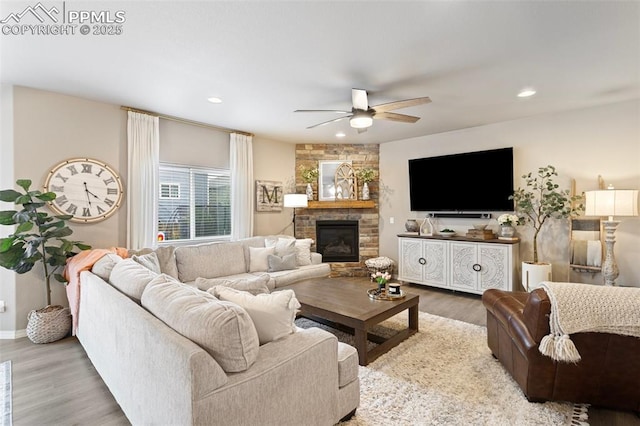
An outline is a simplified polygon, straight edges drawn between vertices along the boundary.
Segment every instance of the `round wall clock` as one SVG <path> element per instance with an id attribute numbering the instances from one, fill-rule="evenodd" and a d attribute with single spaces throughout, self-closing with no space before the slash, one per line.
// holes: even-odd
<path id="1" fill-rule="evenodd" d="M 45 192 L 55 192 L 57 196 L 49 205 L 55 211 L 61 214 L 73 216 L 70 221 L 84 223 L 101 221 L 112 215 L 122 203 L 123 193 L 123 188 L 121 180 L 117 172 L 105 163 L 94 159 L 86 158 L 74 158 L 65 161 L 53 167 L 48 174 L 45 181 Z"/>

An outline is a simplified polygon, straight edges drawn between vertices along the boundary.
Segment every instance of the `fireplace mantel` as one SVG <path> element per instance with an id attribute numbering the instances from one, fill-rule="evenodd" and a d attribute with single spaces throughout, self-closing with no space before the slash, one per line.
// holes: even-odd
<path id="1" fill-rule="evenodd" d="M 375 200 L 337 200 L 335 201 L 309 201 L 307 208 L 312 209 L 368 209 L 375 208 Z"/>

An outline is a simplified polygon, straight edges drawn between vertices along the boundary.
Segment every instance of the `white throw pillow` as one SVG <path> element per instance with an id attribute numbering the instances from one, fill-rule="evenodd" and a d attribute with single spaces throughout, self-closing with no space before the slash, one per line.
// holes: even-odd
<path id="1" fill-rule="evenodd" d="M 142 295 L 142 306 L 174 330 L 199 345 L 209 353 L 226 372 L 238 372 L 247 370 L 257 359 L 259 351 L 259 342 L 255 328 L 247 312 L 235 304 L 219 300 L 210 294 L 188 285 L 179 282 L 168 275 L 162 274 L 148 284 Z"/>
<path id="2" fill-rule="evenodd" d="M 268 254 L 275 254 L 275 247 L 249 247 L 250 257 L 250 267 L 249 272 L 266 272 L 268 269 Z"/>
<path id="3" fill-rule="evenodd" d="M 295 252 L 294 253 L 288 254 L 281 257 L 277 255 L 268 255 L 268 272 L 273 272 L 285 270 L 292 270 L 297 268 L 297 256 Z"/>
<path id="4" fill-rule="evenodd" d="M 297 256 L 297 264 L 300 266 L 311 265 L 311 246 L 314 241 L 309 238 L 304 239 L 298 239 L 295 241 L 295 245 Z"/>
<path id="5" fill-rule="evenodd" d="M 109 282 L 110 275 L 115 265 L 119 262 L 123 260 L 121 257 L 114 253 L 108 253 L 103 256 L 97 261 L 96 261 L 92 267 L 92 272 L 97 275 L 105 281 Z"/>
<path id="6" fill-rule="evenodd" d="M 153 252 L 143 255 L 132 255 L 131 259 L 145 267 L 156 274 L 160 274 L 161 270 L 158 257 L 155 252 Z"/>
<path id="7" fill-rule="evenodd" d="M 248 293 L 230 288 L 218 286 L 211 289 L 214 295 L 220 299 L 235 303 L 245 309 L 250 316 L 257 331 L 260 343 L 260 345 L 279 339 L 295 332 L 296 328 L 294 321 L 297 311 L 301 306 L 295 295 L 294 290 L 288 289 L 274 292 L 267 294 L 252 295 Z"/>
<path id="8" fill-rule="evenodd" d="M 252 278 L 232 280 L 223 278 L 202 278 L 200 277 L 196 279 L 195 284 L 200 290 L 207 291 L 211 293 L 210 289 L 216 286 L 222 286 L 232 288 L 243 291 L 246 291 L 254 295 L 259 294 L 269 293 L 268 283 L 270 279 L 269 275 L 265 273 L 255 278 Z"/>
<path id="9" fill-rule="evenodd" d="M 296 240 L 293 238 L 283 238 L 281 237 L 276 240 L 274 239 L 265 239 L 265 247 L 275 247 L 275 255 L 282 257 L 296 252 L 295 244 Z"/>

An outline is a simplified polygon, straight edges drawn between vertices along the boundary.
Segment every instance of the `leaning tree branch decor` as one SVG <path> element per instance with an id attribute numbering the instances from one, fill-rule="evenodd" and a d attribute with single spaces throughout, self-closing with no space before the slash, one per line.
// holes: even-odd
<path id="1" fill-rule="evenodd" d="M 549 165 L 545 167 L 540 167 L 536 175 L 531 172 L 521 177 L 525 180 L 525 188 L 518 188 L 510 198 L 514 200 L 516 212 L 519 217 L 523 218 L 526 224 L 530 224 L 534 228 L 533 245 L 533 263 L 538 264 L 538 236 L 545 223 L 551 219 L 559 219 L 577 216 L 584 208 L 582 204 L 573 204 L 582 201 L 582 196 L 571 196 L 569 190 L 561 190 L 554 180 L 558 175 L 554 166 Z"/>
<path id="2" fill-rule="evenodd" d="M 32 180 L 20 179 L 15 183 L 25 191 L 23 193 L 10 189 L 0 191 L 0 200 L 22 206 L 20 210 L 10 210 L 0 211 L 0 225 L 17 225 L 12 235 L 0 239 L 0 266 L 20 274 L 28 272 L 40 261 L 43 266 L 43 276 L 46 286 L 46 297 L 47 305 L 51 305 L 51 292 L 50 281 L 52 277 L 61 282 L 66 283 L 65 278 L 56 272 L 66 264 L 68 258 L 76 254 L 73 249 L 86 250 L 92 248 L 80 242 L 65 239 L 74 232 L 66 225 L 66 221 L 70 219 L 72 215 L 62 215 L 52 216 L 48 213 L 40 210 L 48 202 L 52 201 L 56 198 L 56 194 L 52 192 L 43 193 L 38 190 L 29 191 Z"/>

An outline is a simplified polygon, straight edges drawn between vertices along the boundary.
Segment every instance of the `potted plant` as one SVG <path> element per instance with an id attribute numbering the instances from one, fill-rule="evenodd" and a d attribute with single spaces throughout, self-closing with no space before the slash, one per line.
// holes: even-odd
<path id="1" fill-rule="evenodd" d="M 550 220 L 561 219 L 576 216 L 583 208 L 582 204 L 577 205 L 573 203 L 583 200 L 581 196 L 570 196 L 569 190 L 561 190 L 554 180 L 558 175 L 554 166 L 549 165 L 545 167 L 540 167 L 535 175 L 531 172 L 521 177 L 525 180 L 525 187 L 517 189 L 510 198 L 514 201 L 517 217 L 526 224 L 530 224 L 533 228 L 533 261 L 524 261 L 522 267 L 523 285 L 529 292 L 542 281 L 551 280 L 551 264 L 539 262 L 538 249 L 538 237 L 545 224 Z"/>
<path id="2" fill-rule="evenodd" d="M 0 239 L 0 266 L 20 274 L 31 271 L 38 262 L 42 263 L 42 271 L 46 289 L 46 308 L 30 312 L 27 335 L 35 343 L 46 343 L 60 339 L 66 335 L 70 327 L 69 311 L 61 306 L 52 306 L 50 281 L 52 277 L 61 282 L 67 282 L 58 270 L 66 264 L 68 258 L 76 254 L 73 249 L 85 250 L 92 248 L 80 242 L 65 239 L 74 232 L 65 224 L 71 215 L 52 216 L 45 211 L 39 210 L 48 202 L 53 201 L 57 195 L 52 192 L 43 193 L 37 189 L 30 192 L 31 180 L 21 179 L 15 183 L 24 190 L 24 193 L 9 189 L 0 191 L 0 201 L 13 203 L 22 209 L 0 211 L 0 225 L 17 225 L 13 233 L 7 237 Z M 58 321 L 54 325 L 49 321 Z"/>
<path id="3" fill-rule="evenodd" d="M 508 214 L 506 213 L 499 216 L 497 220 L 500 226 L 500 236 L 504 238 L 513 238 L 515 234 L 515 226 L 521 224 L 521 218 L 513 214 Z"/>
<path id="4" fill-rule="evenodd" d="M 370 168 L 359 169 L 356 173 L 356 176 L 359 181 L 363 182 L 362 195 L 362 200 L 369 200 L 370 198 L 368 183 L 374 180 L 375 174 L 375 170 Z"/>
<path id="5" fill-rule="evenodd" d="M 319 175 L 319 171 L 317 167 L 308 168 L 303 165 L 299 165 L 299 169 L 301 173 L 302 180 L 307 184 L 306 189 L 307 200 L 313 200 L 313 189 L 311 184 L 316 181 Z"/>

